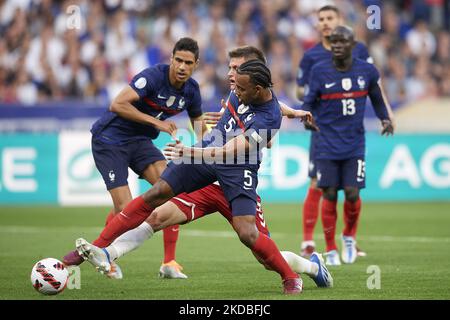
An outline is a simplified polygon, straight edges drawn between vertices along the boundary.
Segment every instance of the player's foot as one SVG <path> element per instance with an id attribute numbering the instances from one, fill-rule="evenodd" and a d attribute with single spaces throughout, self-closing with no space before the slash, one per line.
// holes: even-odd
<path id="1" fill-rule="evenodd" d="M 286 294 L 299 294 L 302 292 L 303 288 L 303 280 L 299 277 L 300 278 L 289 279 L 283 280 L 283 289 L 284 287 L 283 293 Z"/>
<path id="2" fill-rule="evenodd" d="M 310 261 L 317 264 L 318 266 L 318 274 L 314 277 L 312 277 L 312 278 L 318 287 L 333 287 L 333 279 L 330 273 L 326 267 L 324 263 L 323 256 L 316 252 L 313 252 L 310 257 Z"/>
<path id="3" fill-rule="evenodd" d="M 116 279 L 119 280 L 123 278 L 123 274 L 119 265 L 113 261 L 113 262 L 110 263 L 111 267 L 110 271 L 106 274 L 107 277 L 112 279 Z"/>
<path id="4" fill-rule="evenodd" d="M 171 260 L 171 261 L 167 263 L 163 263 L 160 268 L 159 275 L 160 278 L 177 279 L 185 279 L 189 278 L 185 274 L 181 272 L 183 270 L 182 266 L 178 264 L 175 260 Z"/>
<path id="5" fill-rule="evenodd" d="M 326 258 L 326 265 L 333 266 L 340 266 L 341 264 L 341 262 L 337 250 L 332 250 L 327 252 L 323 254 Z"/>
<path id="6" fill-rule="evenodd" d="M 76 250 L 74 250 L 65 255 L 62 260 L 65 266 L 77 266 L 84 262 L 84 258 L 80 255 L 78 253 Z"/>
<path id="7" fill-rule="evenodd" d="M 301 245 L 301 249 L 300 254 L 302 257 L 310 257 L 313 252 L 315 252 L 315 243 L 313 240 L 309 240 L 307 241 L 303 241 Z"/>
<path id="8" fill-rule="evenodd" d="M 350 236 L 346 236 L 342 235 L 342 246 L 341 257 L 343 262 L 347 264 L 351 264 L 354 263 L 357 257 L 356 242 L 354 238 Z"/>
<path id="9" fill-rule="evenodd" d="M 366 257 L 367 255 L 367 253 L 361 249 L 356 245 L 354 246 L 356 246 L 357 256 L 360 257 Z"/>
<path id="10" fill-rule="evenodd" d="M 111 265 L 109 259 L 109 255 L 106 250 L 98 247 L 88 242 L 82 238 L 76 239 L 76 248 L 78 252 L 83 258 L 91 263 L 97 270 L 99 272 L 106 275 L 111 271 Z"/>

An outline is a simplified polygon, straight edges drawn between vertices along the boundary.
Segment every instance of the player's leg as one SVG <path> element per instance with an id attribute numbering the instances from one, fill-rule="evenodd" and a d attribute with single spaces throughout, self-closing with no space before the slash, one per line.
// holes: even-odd
<path id="1" fill-rule="evenodd" d="M 179 225 L 174 225 L 167 228 L 163 229 L 163 236 L 164 256 L 162 264 L 160 268 L 160 273 L 164 278 L 186 278 L 188 277 L 184 274 L 179 271 L 182 270 L 182 266 L 175 261 L 176 245 L 178 239 L 179 229 Z M 165 160 L 161 161 L 158 161 L 147 167 L 142 174 L 142 175 L 149 183 L 154 184 L 158 180 L 162 173 L 166 169 L 167 165 Z M 168 272 L 162 274 L 161 274 L 161 270 Z"/>
<path id="2" fill-rule="evenodd" d="M 314 158 L 315 156 L 315 143 L 314 134 L 312 134 L 310 143 L 309 156 L 310 157 L 308 174 L 310 178 L 310 185 L 308 189 L 306 197 L 303 204 L 303 213 L 302 217 L 303 225 L 303 240 L 301 246 L 301 256 L 308 256 L 315 251 L 315 243 L 313 237 L 314 229 L 318 219 L 319 213 L 320 202 L 322 194 L 322 190 L 317 187 L 317 166 Z"/>
<path id="3" fill-rule="evenodd" d="M 120 212 L 132 198 L 130 190 L 128 186 L 128 153 L 129 151 L 126 146 L 119 146 L 109 145 L 93 140 L 92 143 L 92 152 L 95 164 L 103 179 L 106 187 L 112 199 L 114 207 L 108 215 L 106 221 L 105 226 L 109 224 L 114 217 L 116 213 Z M 75 250 L 70 252 L 63 257 L 63 263 L 67 265 L 78 265 L 85 261 Z"/>
<path id="4" fill-rule="evenodd" d="M 363 158 L 353 158 L 345 161 L 343 167 L 343 183 L 345 195 L 344 210 L 344 228 L 342 236 L 342 249 L 341 256 L 344 263 L 352 263 L 355 261 L 358 254 L 356 246 L 356 232 L 361 210 L 360 189 L 365 188 L 365 163 Z"/>
<path id="5" fill-rule="evenodd" d="M 180 194 L 185 190 L 192 191 L 209 184 L 215 180 L 215 175 L 213 170 L 207 165 L 203 165 L 175 164 L 171 163 L 162 175 L 160 179 L 147 192 L 131 201 L 124 210 L 114 217 L 111 222 L 107 225 L 92 245 L 102 248 L 106 247 L 110 244 L 118 237 L 127 231 L 135 228 L 147 219 L 156 208 L 169 200 L 176 194 Z M 81 238 L 77 242 L 77 250 L 82 253 L 87 258 L 91 258 L 89 252 L 82 245 L 88 242 Z M 95 265 L 96 261 L 91 261 Z"/>
<path id="6" fill-rule="evenodd" d="M 140 225 L 138 227 L 123 234 L 112 242 L 106 249 L 108 252 L 112 261 L 117 259 L 141 246 L 147 239 L 151 238 L 154 233 L 160 230 L 163 225 L 171 225 L 186 222 L 186 217 L 182 211 L 173 203 L 169 201 L 160 206 L 155 209 L 150 217 Z"/>
<path id="7" fill-rule="evenodd" d="M 337 219 L 337 210 L 338 188 L 340 184 L 340 165 L 338 161 L 320 159 L 316 161 L 318 168 L 318 186 L 323 190 L 321 211 L 322 215 L 322 222 L 326 246 L 326 251 L 327 265 L 340 265 L 340 261 L 335 240 L 336 225 Z"/>
<path id="8" fill-rule="evenodd" d="M 289 266 L 281 254 L 273 240 L 256 228 L 255 221 L 256 204 L 254 200 L 242 195 L 232 200 L 231 206 L 232 206 L 233 217 L 232 224 L 234 229 L 238 235 L 241 242 L 253 251 L 255 255 L 259 257 L 263 261 L 263 265 L 268 266 L 272 270 L 280 274 L 283 281 L 284 289 L 284 293 L 289 294 L 296 294 L 301 292 L 303 287 L 302 281 L 299 277 Z"/>

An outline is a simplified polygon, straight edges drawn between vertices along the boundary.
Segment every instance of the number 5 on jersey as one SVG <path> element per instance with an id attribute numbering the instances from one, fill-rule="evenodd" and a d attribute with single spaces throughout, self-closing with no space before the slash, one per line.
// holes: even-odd
<path id="1" fill-rule="evenodd" d="M 244 184 L 243 188 L 246 190 L 250 190 L 253 189 L 253 180 L 251 174 L 252 172 L 249 170 L 244 170 Z"/>

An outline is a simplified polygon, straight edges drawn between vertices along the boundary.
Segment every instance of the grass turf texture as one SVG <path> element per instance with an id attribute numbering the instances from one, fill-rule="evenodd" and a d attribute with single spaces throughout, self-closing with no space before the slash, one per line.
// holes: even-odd
<path id="1" fill-rule="evenodd" d="M 319 289 L 308 276 L 304 275 L 304 293 L 299 296 L 283 296 L 280 277 L 274 272 L 266 271 L 254 258 L 250 251 L 240 243 L 228 223 L 218 213 L 181 227 L 177 249 L 177 261 L 184 266 L 184 271 L 190 278 L 186 280 L 163 280 L 157 276 L 163 253 L 162 233 L 158 233 L 139 249 L 123 257 L 119 262 L 124 273 L 124 280 L 110 280 L 99 274 L 86 262 L 81 267 L 81 289 L 66 289 L 62 294 L 50 297 L 39 294 L 31 287 L 30 276 L 31 268 L 39 259 L 50 257 L 61 259 L 66 252 L 73 249 L 75 239 L 82 236 L 91 241 L 98 235 L 107 213 L 108 208 L 10 207 L 0 207 L 0 299 L 159 299 L 288 299 L 450 299 L 450 249 L 450 203 L 414 203 L 376 204 L 363 203 L 363 211 L 358 231 L 358 245 L 368 253 L 368 257 L 358 258 L 355 264 L 329 268 L 333 275 L 335 285 L 334 289 Z M 298 253 L 301 240 L 300 205 L 266 204 L 263 210 L 273 238 L 280 249 Z M 381 272 L 381 289 L 368 290 L 367 282 L 371 274 L 366 272 L 371 265 L 377 265 Z M 320 220 L 315 232 L 319 251 L 325 250 Z M 336 242 L 341 246 L 338 236 L 342 229 L 342 211 L 340 207 Z"/>

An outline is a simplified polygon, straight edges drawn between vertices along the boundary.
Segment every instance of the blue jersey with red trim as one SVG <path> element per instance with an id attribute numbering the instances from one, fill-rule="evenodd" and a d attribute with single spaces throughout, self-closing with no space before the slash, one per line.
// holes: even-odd
<path id="1" fill-rule="evenodd" d="M 160 120 L 164 120 L 181 112 L 186 109 L 191 119 L 202 115 L 201 103 L 202 103 L 198 84 L 194 79 L 190 78 L 179 90 L 170 85 L 169 78 L 169 65 L 161 64 L 146 69 L 134 76 L 129 84 L 139 95 L 140 99 L 133 104 L 138 110 Z M 91 130 L 94 137 L 106 143 L 113 144 L 124 144 L 134 140 L 147 139 L 155 139 L 159 134 L 159 130 L 152 126 L 139 123 L 125 119 L 108 110 L 93 126 Z"/>
<path id="2" fill-rule="evenodd" d="M 363 122 L 367 96 L 369 96 L 375 109 L 376 114 L 380 120 L 389 119 L 387 111 L 379 85 L 379 73 L 375 66 L 365 61 L 353 58 L 351 68 L 347 71 L 343 72 L 336 69 L 332 60 L 322 62 L 312 67 L 309 91 L 304 101 L 305 109 L 311 108 L 315 111 L 317 124 L 320 130 L 316 138 L 316 159 L 345 159 L 365 155 L 365 131 Z"/>
<path id="3" fill-rule="evenodd" d="M 272 99 L 262 104 L 256 105 L 245 105 L 241 103 L 235 93 L 231 92 L 227 103 L 227 107 L 219 121 L 212 131 L 205 135 L 202 142 L 202 147 L 219 147 L 224 145 L 230 140 L 238 135 L 245 134 L 250 143 L 258 143 L 254 153 L 246 156 L 244 160 L 255 159 L 259 165 L 262 156 L 261 151 L 273 137 L 281 125 L 281 121 L 282 117 L 279 103 L 274 93 L 272 91 Z"/>
<path id="4" fill-rule="evenodd" d="M 312 67 L 316 64 L 323 61 L 332 60 L 332 54 L 331 50 L 326 49 L 321 42 L 316 45 L 310 49 L 306 51 L 304 55 L 299 64 L 298 74 L 296 79 L 297 85 L 302 86 L 307 85 L 310 77 Z M 373 63 L 373 60 L 364 44 L 357 41 L 352 51 L 352 56 L 359 59 L 364 60 L 370 63 Z"/>

